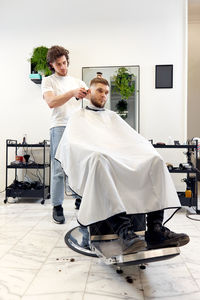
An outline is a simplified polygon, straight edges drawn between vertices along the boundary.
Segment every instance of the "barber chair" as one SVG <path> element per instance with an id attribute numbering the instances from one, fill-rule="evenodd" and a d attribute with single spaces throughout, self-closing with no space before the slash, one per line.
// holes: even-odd
<path id="1" fill-rule="evenodd" d="M 95 224 L 95 226 L 90 226 L 86 227 L 78 226 L 70 230 L 65 236 L 65 243 L 73 250 L 84 255 L 95 257 L 99 257 L 105 264 L 110 265 L 117 265 L 117 273 L 122 266 L 129 265 L 140 265 L 140 269 L 146 269 L 145 264 L 152 262 L 169 259 L 174 257 L 180 254 L 180 251 L 178 247 L 174 247 L 155 249 L 151 250 L 145 249 L 142 251 L 135 253 L 127 254 L 123 254 L 123 253 L 120 241 L 117 235 L 112 231 L 112 226 L 106 221 L 102 228 L 102 224 Z M 139 235 L 144 235 L 146 222 L 145 215 L 139 214 L 141 215 L 132 215 L 128 216 L 132 219 L 134 226 L 134 231 Z"/>

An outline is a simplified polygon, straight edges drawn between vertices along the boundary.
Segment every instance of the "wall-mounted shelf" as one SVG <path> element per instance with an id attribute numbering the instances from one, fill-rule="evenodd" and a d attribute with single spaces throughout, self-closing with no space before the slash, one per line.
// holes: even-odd
<path id="1" fill-rule="evenodd" d="M 193 150 L 197 148 L 197 145 L 196 144 L 192 145 L 170 145 L 162 144 L 164 145 L 158 144 L 153 144 L 154 148 L 180 148 L 193 149 Z"/>
<path id="2" fill-rule="evenodd" d="M 24 164 L 12 165 L 8 165 L 7 168 L 12 169 L 41 169 L 46 168 L 50 166 L 50 164 L 38 164 L 36 163 L 32 165 L 30 164 L 31 165 L 27 164 L 23 163 Z"/>
<path id="3" fill-rule="evenodd" d="M 38 84 L 41 84 L 42 80 L 42 76 L 40 74 L 36 73 L 31 73 L 30 75 L 29 73 L 29 77 L 34 83 Z"/>

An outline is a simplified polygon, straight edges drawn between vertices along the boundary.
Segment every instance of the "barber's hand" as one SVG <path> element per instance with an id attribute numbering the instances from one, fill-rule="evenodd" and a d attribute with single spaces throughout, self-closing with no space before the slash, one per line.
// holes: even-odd
<path id="1" fill-rule="evenodd" d="M 82 88 L 78 88 L 74 90 L 73 89 L 74 95 L 75 98 L 76 96 L 76 99 L 80 99 L 84 98 L 87 94 L 87 90 L 86 89 L 81 87 Z"/>

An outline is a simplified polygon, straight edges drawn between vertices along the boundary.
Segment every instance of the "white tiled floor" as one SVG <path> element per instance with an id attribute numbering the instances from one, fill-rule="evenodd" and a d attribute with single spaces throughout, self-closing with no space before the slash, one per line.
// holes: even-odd
<path id="1" fill-rule="evenodd" d="M 74 252 L 65 245 L 64 238 L 66 232 L 76 224 L 76 211 L 74 207 L 74 200 L 66 199 L 64 203 L 65 214 L 67 222 L 62 225 L 56 225 L 51 220 L 51 213 L 52 209 L 49 200 L 42 206 L 39 201 L 25 200 L 10 204 L 4 204 L 2 196 L 0 198 L 0 300 L 87 300 L 142 299 L 148 300 L 152 299 L 177 300 L 200 300 L 200 222 L 192 220 L 186 217 L 186 208 L 175 215 L 168 225 L 173 231 L 189 233 L 191 240 L 189 244 L 181 248 L 181 254 L 175 258 L 168 260 L 148 264 L 146 269 L 142 270 L 137 266 L 128 266 L 123 268 L 123 274 L 117 274 L 115 267 L 104 265 L 99 259 L 86 256 Z M 133 283 L 129 283 L 125 280 L 127 275 L 131 276 Z M 196 215 L 196 219 L 200 220 L 200 216 Z M 69 260 L 74 257 L 74 261 Z"/>

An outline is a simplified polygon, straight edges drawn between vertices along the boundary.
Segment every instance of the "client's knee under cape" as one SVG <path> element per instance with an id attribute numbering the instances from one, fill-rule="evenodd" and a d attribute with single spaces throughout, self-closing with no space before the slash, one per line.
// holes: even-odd
<path id="1" fill-rule="evenodd" d="M 125 212 L 129 214 L 146 213 L 152 211 L 169 208 L 175 208 L 180 207 L 180 202 L 170 175 L 166 166 L 161 157 L 150 143 L 133 129 L 115 113 L 109 110 L 101 111 L 94 111 L 82 109 L 73 115 L 70 119 L 62 138 L 57 151 L 56 158 L 60 161 L 63 168 L 68 177 L 70 187 L 78 194 L 83 197 L 78 214 L 78 219 L 81 224 L 86 225 L 106 219 L 121 212 Z"/>

